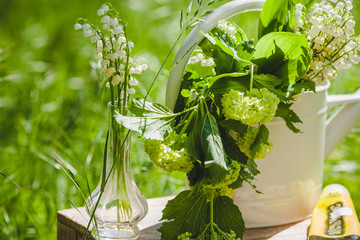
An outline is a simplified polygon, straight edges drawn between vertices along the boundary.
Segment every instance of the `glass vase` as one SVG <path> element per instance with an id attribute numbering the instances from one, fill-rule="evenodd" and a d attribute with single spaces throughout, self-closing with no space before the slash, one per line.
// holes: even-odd
<path id="1" fill-rule="evenodd" d="M 93 214 L 93 232 L 97 240 L 98 239 L 138 239 L 140 232 L 137 223 L 144 218 L 148 210 L 147 202 L 139 190 L 131 174 L 130 167 L 130 131 L 117 123 L 114 117 L 115 111 L 119 112 L 120 108 L 116 105 L 108 104 L 109 117 L 108 118 L 108 131 L 106 148 L 104 156 L 104 162 L 103 171 L 100 184 L 96 188 L 91 194 L 87 200 L 88 212 L 91 217 Z"/>

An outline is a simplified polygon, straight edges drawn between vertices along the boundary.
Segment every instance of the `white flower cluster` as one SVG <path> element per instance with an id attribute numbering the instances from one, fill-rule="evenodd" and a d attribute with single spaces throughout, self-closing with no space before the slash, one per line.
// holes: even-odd
<path id="1" fill-rule="evenodd" d="M 219 23 L 218 21 L 217 28 L 218 28 L 224 31 L 231 36 L 237 33 L 237 32 L 234 26 L 232 26 L 226 21 L 220 21 Z"/>
<path id="2" fill-rule="evenodd" d="M 74 30 L 78 30 L 82 29 L 85 37 L 91 37 L 91 42 L 95 44 L 94 57 L 100 61 L 100 70 L 108 80 L 106 86 L 110 88 L 110 82 L 113 86 L 126 83 L 127 87 L 127 94 L 135 94 L 135 89 L 131 86 L 137 86 L 138 82 L 133 75 L 138 75 L 145 71 L 148 67 L 144 59 L 140 59 L 135 61 L 129 56 L 130 50 L 134 47 L 134 43 L 127 40 L 122 22 L 122 20 L 117 18 L 117 11 L 110 9 L 109 5 L 105 4 L 97 11 L 97 15 L 101 16 L 102 29 L 98 29 L 93 25 L 88 24 L 87 20 L 83 20 L 85 24 L 81 25 L 78 21 L 74 26 Z"/>
<path id="3" fill-rule="evenodd" d="M 189 64 L 194 64 L 200 62 L 201 62 L 201 66 L 204 67 L 209 67 L 214 66 L 215 63 L 213 58 L 205 58 L 203 54 L 202 53 L 198 53 L 196 56 L 192 56 L 189 60 Z"/>
<path id="4" fill-rule="evenodd" d="M 312 62 L 309 71 L 303 78 L 309 79 L 321 84 L 326 80 L 330 80 L 336 77 L 338 70 L 350 68 L 352 63 L 357 64 L 360 62 L 360 58 L 359 54 L 360 48 L 360 38 L 354 34 L 355 21 L 350 11 L 353 7 L 351 0 L 345 0 L 345 2 L 339 2 L 336 0 L 323 0 L 319 3 L 314 4 L 307 14 L 304 13 L 305 7 L 301 4 L 296 5 L 295 19 L 298 25 L 294 28 L 297 34 L 306 34 L 310 45 Z"/>

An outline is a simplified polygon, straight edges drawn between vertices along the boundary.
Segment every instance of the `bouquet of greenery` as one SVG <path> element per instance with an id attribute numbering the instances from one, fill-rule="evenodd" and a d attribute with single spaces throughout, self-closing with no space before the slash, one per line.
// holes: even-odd
<path id="1" fill-rule="evenodd" d="M 291 108 L 294 95 L 307 91 L 315 91 L 316 82 L 320 83 L 334 77 L 338 68 L 347 68 L 351 62 L 355 63 L 359 62 L 359 38 L 354 36 L 354 22 L 350 12 L 352 6 L 349 0 L 336 4 L 325 1 L 318 3 L 312 0 L 267 0 L 261 13 L 257 44 L 247 38 L 245 32 L 236 25 L 226 21 L 219 22 L 216 28 L 207 33 L 200 31 L 204 38 L 190 59 L 188 69 L 184 74 L 181 88 L 174 111 L 160 104 L 150 102 L 145 99 L 132 99 L 126 108 L 135 116 L 129 116 L 120 112 L 116 113 L 116 121 L 127 128 L 139 132 L 145 140 L 145 149 L 153 163 L 167 171 L 180 171 L 186 173 L 190 189 L 182 192 L 169 202 L 163 212 L 164 222 L 159 230 L 162 234 L 162 239 L 241 239 L 244 229 L 241 213 L 230 197 L 235 189 L 240 187 L 245 182 L 256 188 L 251 182 L 259 172 L 255 160 L 266 156 L 272 146 L 266 124 L 274 117 L 282 118 L 290 130 L 297 134 L 300 130 L 293 124 L 302 122 Z M 129 48 L 128 42 L 125 49 Z"/>

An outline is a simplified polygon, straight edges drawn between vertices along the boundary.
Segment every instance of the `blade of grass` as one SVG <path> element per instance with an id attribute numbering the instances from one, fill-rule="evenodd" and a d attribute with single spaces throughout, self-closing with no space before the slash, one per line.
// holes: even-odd
<path id="1" fill-rule="evenodd" d="M 9 180 L 20 189 L 22 189 L 22 187 L 12 179 L 8 176 L 2 172 L 0 170 L 0 175 L 4 176 L 6 180 L 7 179 Z"/>

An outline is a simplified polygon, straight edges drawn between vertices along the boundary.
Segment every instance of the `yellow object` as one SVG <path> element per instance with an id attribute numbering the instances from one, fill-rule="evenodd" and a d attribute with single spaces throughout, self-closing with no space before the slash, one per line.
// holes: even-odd
<path id="1" fill-rule="evenodd" d="M 349 193 L 343 185 L 336 184 L 329 185 L 323 190 L 319 200 L 313 212 L 309 234 L 309 240 L 327 240 L 325 239 L 334 240 L 332 239 L 341 240 L 360 240 L 360 233 L 359 222 Z"/>

